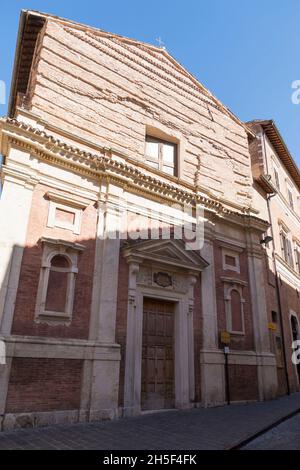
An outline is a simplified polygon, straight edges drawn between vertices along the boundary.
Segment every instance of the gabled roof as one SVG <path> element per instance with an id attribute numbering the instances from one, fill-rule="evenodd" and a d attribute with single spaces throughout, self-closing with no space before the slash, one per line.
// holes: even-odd
<path id="1" fill-rule="evenodd" d="M 11 93 L 9 107 L 9 116 L 13 118 L 16 105 L 17 93 L 26 93 L 35 47 L 38 35 L 46 20 L 52 20 L 78 30 L 91 32 L 100 36 L 117 40 L 123 43 L 134 45 L 145 49 L 152 52 L 158 57 L 164 57 L 170 61 L 174 67 L 189 79 L 192 85 L 206 96 L 209 101 L 237 123 L 242 126 L 249 135 L 253 136 L 252 132 L 245 123 L 241 121 L 189 72 L 164 48 L 156 46 L 116 34 L 104 31 L 100 29 L 52 15 L 32 10 L 22 10 L 21 12 L 13 75 L 12 80 Z"/>
<path id="2" fill-rule="evenodd" d="M 261 126 L 277 154 L 280 159 L 287 170 L 300 190 L 300 173 L 298 167 L 286 145 L 283 138 L 280 133 L 274 121 L 275 120 L 260 120 L 258 119 L 245 123 L 250 126 L 257 124 Z"/>

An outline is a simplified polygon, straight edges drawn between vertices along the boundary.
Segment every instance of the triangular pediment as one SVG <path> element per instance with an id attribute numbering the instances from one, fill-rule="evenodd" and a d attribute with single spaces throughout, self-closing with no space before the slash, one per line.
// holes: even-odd
<path id="1" fill-rule="evenodd" d="M 127 242 L 123 249 L 123 253 L 124 257 L 132 261 L 141 262 L 146 261 L 167 266 L 173 266 L 184 269 L 196 271 L 200 272 L 207 267 L 209 263 L 200 255 L 199 251 L 195 251 L 186 249 L 186 244 L 181 240 L 169 239 L 171 240 L 151 240 Z"/>

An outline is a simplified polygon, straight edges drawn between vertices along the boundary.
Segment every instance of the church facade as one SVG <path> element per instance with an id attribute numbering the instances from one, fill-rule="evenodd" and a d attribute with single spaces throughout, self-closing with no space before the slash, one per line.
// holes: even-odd
<path id="1" fill-rule="evenodd" d="M 45 14 L 24 10 L 21 18 L 8 117 L 0 120 L 1 153 L 5 156 L 1 171 L 3 186 L 0 203 L 0 336 L 6 347 L 6 365 L 0 365 L 0 411 L 2 429 L 62 422 L 84 421 L 136 415 L 148 410 L 222 405 L 228 403 L 271 399 L 280 394 L 278 362 L 270 334 L 270 298 L 266 284 L 265 248 L 261 242 L 271 225 L 266 211 L 266 192 L 257 187 L 252 173 L 254 162 L 248 142 L 256 142 L 256 130 L 240 121 L 163 49 Z M 229 349 L 227 375 L 224 351 L 226 344 Z"/>

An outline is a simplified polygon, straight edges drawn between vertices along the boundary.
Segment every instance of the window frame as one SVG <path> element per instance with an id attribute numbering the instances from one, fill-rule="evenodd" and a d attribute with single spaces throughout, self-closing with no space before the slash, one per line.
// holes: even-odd
<path id="1" fill-rule="evenodd" d="M 226 270 L 235 272 L 240 273 L 240 253 L 230 249 L 222 247 L 222 267 L 225 272 Z M 235 259 L 235 266 L 233 265 L 227 264 L 226 260 L 226 256 L 229 256 Z"/>
<path id="2" fill-rule="evenodd" d="M 40 274 L 36 301 L 35 316 L 35 322 L 40 323 L 47 323 L 52 325 L 64 323 L 65 324 L 70 324 L 72 318 L 76 276 L 78 272 L 78 253 L 84 250 L 84 246 L 76 243 L 64 242 L 66 241 L 46 238 L 42 238 L 41 242 L 43 245 L 43 251 L 40 270 Z M 68 275 L 67 286 L 65 312 L 46 310 L 46 303 L 48 290 L 50 270 L 54 268 L 51 264 L 53 258 L 58 255 L 63 256 L 68 260 L 69 268 L 63 268 Z"/>
<path id="3" fill-rule="evenodd" d="M 294 255 L 295 265 L 295 269 L 298 275 L 300 275 L 300 245 L 298 240 L 295 240 L 294 243 Z"/>
<path id="4" fill-rule="evenodd" d="M 73 297 L 72 293 L 73 281 L 73 276 L 76 271 L 77 274 L 77 270 L 73 270 L 72 261 L 69 256 L 65 253 L 57 253 L 53 252 L 49 260 L 49 266 L 46 267 L 46 281 L 45 279 L 46 286 L 43 297 L 42 302 L 44 306 L 44 314 L 55 316 L 63 316 L 65 315 L 69 316 L 70 305 L 69 304 L 69 299 Z M 49 289 L 49 282 L 52 272 L 66 273 L 67 277 L 67 281 L 64 310 L 51 310 L 47 308 L 47 301 Z M 69 266 L 65 267 L 58 267 L 52 264 L 53 260 L 58 256 L 60 256 L 67 260 Z"/>
<path id="5" fill-rule="evenodd" d="M 275 169 L 275 165 L 273 168 L 274 172 L 274 177 L 275 187 L 276 187 L 279 192 L 280 190 L 280 186 L 279 173 L 277 169 L 276 167 Z"/>
<path id="6" fill-rule="evenodd" d="M 225 311 L 226 319 L 226 327 L 227 331 L 233 335 L 237 335 L 244 336 L 245 334 L 245 315 L 244 308 L 245 300 L 243 296 L 243 286 L 236 283 L 225 283 L 224 288 Z M 232 329 L 232 291 L 238 292 L 240 299 L 240 312 L 241 316 L 242 330 L 236 331 Z"/>
<path id="7" fill-rule="evenodd" d="M 280 226 L 280 234 L 279 232 L 280 238 L 282 258 L 292 269 L 294 269 L 294 265 L 293 252 L 291 241 L 288 235 L 289 231 L 285 229 L 281 223 Z"/>
<path id="8" fill-rule="evenodd" d="M 50 190 L 44 195 L 49 201 L 48 217 L 47 222 L 47 227 L 52 228 L 56 227 L 71 231 L 75 234 L 79 235 L 81 233 L 81 229 L 83 212 L 90 204 L 91 201 L 85 198 L 74 195 L 70 195 L 65 193 L 60 193 Z M 56 217 L 56 210 L 59 209 L 66 212 L 74 214 L 74 223 L 69 222 L 60 220 Z"/>
<path id="9" fill-rule="evenodd" d="M 144 153 L 146 163 L 152 162 L 154 163 L 158 163 L 158 168 L 155 168 L 150 165 L 150 167 L 160 171 L 169 176 L 178 177 L 178 143 L 159 138 L 146 134 L 145 141 L 145 155 Z M 163 160 L 163 149 L 162 151 L 164 145 L 171 145 L 174 149 L 174 164 L 173 166 L 166 164 Z M 158 144 L 158 159 L 148 156 L 146 152 L 147 142 L 154 143 Z M 174 169 L 174 173 L 171 174 L 163 170 L 164 166 Z"/>
<path id="10" fill-rule="evenodd" d="M 50 201 L 48 216 L 47 227 L 52 228 L 56 227 L 72 231 L 75 234 L 80 234 L 81 228 L 81 222 L 82 210 L 68 205 L 59 203 L 55 201 Z M 56 212 L 57 209 L 70 213 L 74 215 L 74 223 L 70 223 L 65 221 L 58 220 Z"/>
<path id="11" fill-rule="evenodd" d="M 287 187 L 288 200 L 289 206 L 294 212 L 294 205 L 293 192 L 291 188 L 289 187 Z"/>

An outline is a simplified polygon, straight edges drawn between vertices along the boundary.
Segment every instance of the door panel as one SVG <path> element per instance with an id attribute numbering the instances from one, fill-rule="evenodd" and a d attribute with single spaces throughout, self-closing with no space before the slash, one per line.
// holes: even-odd
<path id="1" fill-rule="evenodd" d="M 142 368 L 141 406 L 143 410 L 169 408 L 174 407 L 174 331 L 174 303 L 150 299 L 144 299 L 143 326 Z"/>

